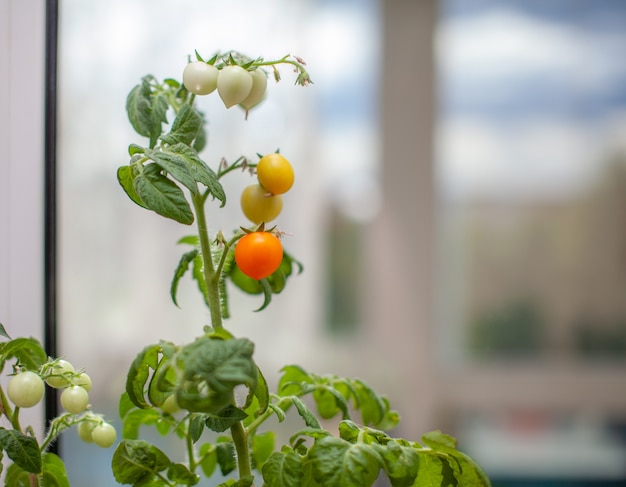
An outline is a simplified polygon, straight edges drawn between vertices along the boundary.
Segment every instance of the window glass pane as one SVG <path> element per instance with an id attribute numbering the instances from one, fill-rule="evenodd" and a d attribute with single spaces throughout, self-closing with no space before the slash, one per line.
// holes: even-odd
<path id="1" fill-rule="evenodd" d="M 617 60 L 626 43 L 621 21 L 626 13 L 622 2 L 471 2 L 443 1 L 443 18 L 439 38 L 441 121 L 438 128 L 438 179 L 442 211 L 441 228 L 445 244 L 442 319 L 451 326 L 448 339 L 457 341 L 451 352 L 459 359 L 623 360 L 626 356 L 626 270 L 624 263 L 626 237 L 620 216 L 624 210 L 626 106 L 625 69 Z"/>

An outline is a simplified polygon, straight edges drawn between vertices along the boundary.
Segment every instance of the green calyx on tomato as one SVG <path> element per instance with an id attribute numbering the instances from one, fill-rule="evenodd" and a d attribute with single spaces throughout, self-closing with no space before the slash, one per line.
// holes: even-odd
<path id="1" fill-rule="evenodd" d="M 293 168 L 290 163 L 285 157 L 278 153 L 272 153 L 262 157 L 257 164 L 256 169 L 257 177 L 260 184 L 269 192 L 274 195 L 279 195 L 287 192 L 293 185 L 295 177 Z"/>
<path id="2" fill-rule="evenodd" d="M 234 255 L 236 264 L 245 275 L 254 279 L 259 280 L 269 276 L 277 270 L 282 262 L 283 254 L 283 250 L 281 242 L 273 233 L 262 231 L 257 231 L 246 234 L 237 242 Z"/>

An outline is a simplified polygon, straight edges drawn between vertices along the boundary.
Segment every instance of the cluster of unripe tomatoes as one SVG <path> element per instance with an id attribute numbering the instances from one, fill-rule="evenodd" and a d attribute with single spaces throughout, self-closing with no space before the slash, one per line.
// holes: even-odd
<path id="1" fill-rule="evenodd" d="M 94 414 L 87 410 L 89 405 L 89 394 L 92 384 L 90 377 L 85 372 L 75 371 L 73 365 L 62 359 L 45 363 L 38 372 L 28 370 L 20 371 L 10 379 L 7 388 L 7 394 L 12 403 L 18 408 L 28 408 L 33 407 L 40 403 L 45 393 L 45 384 L 55 389 L 62 389 L 60 400 L 63 409 L 68 413 L 77 415 L 85 413 L 78 421 L 77 431 L 80 437 L 85 441 L 105 448 L 113 445 L 116 440 L 116 431 L 113 425 L 104 421 L 101 416 Z"/>

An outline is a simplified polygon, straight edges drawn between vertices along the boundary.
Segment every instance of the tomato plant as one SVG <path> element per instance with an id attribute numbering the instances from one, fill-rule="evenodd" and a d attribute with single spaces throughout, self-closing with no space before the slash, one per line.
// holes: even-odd
<path id="1" fill-rule="evenodd" d="M 273 233 L 262 231 L 248 233 L 237 242 L 235 249 L 235 261 L 240 270 L 246 275 L 254 279 L 259 280 L 269 276 L 276 271 L 282 262 L 283 254 L 283 249 L 280 241 Z"/>
<path id="2" fill-rule="evenodd" d="M 285 157 L 278 153 L 274 153 L 263 156 L 259 161 L 256 169 L 259 182 L 266 190 L 275 195 L 279 195 L 287 192 L 292 186 L 294 182 L 294 172 L 290 163 Z"/>
<path id="3" fill-rule="evenodd" d="M 108 441 L 100 440 L 100 446 L 111 446 L 111 428 L 115 433 L 115 428 L 102 417 L 91 412 L 88 405 L 88 393 L 84 388 L 71 383 L 80 383 L 90 387 L 92 381 L 85 372 L 76 370 L 68 360 L 50 358 L 36 339 L 19 337 L 12 340 L 4 326 L 0 323 L 0 336 L 7 341 L 0 342 L 0 369 L 4 370 L 11 361 L 11 370 L 15 372 L 9 381 L 5 394 L 0 385 L 0 415 L 7 423 L 0 427 L 0 449 L 11 462 L 5 470 L 5 485 L 12 487 L 28 486 L 35 487 L 46 485 L 70 486 L 63 460 L 49 450 L 51 444 L 66 430 L 75 426 L 79 437 L 89 443 L 93 442 L 91 433 L 95 426 L 107 424 L 106 428 Z M 46 383 L 50 388 L 48 393 L 55 393 L 57 388 L 64 388 L 60 398 L 67 411 L 50 420 L 42 440 L 36 436 L 32 426 L 21 426 L 20 409 L 34 406 L 40 403 L 46 391 Z M 83 401 L 87 394 L 87 402 Z"/>
<path id="4" fill-rule="evenodd" d="M 226 320 L 230 318 L 229 295 L 231 287 L 252 295 L 263 295 L 262 311 L 303 267 L 282 246 L 279 228 L 265 229 L 266 223 L 275 219 L 283 209 L 282 195 L 294 187 L 294 168 L 279 151 L 261 156 L 256 164 L 243 155 L 231 163 L 221 160 L 213 171 L 201 154 L 205 141 L 204 120 L 198 106 L 201 100 L 179 90 L 172 78 L 162 84 L 149 74 L 131 91 L 127 105 L 129 119 L 136 132 L 147 139 L 144 144 L 131 143 L 129 164 L 118 169 L 118 181 L 131 200 L 140 206 L 185 225 L 195 224 L 195 233 L 179 239 L 187 247 L 174 271 L 169 294 L 177 306 L 179 281 L 189 273 L 209 310 L 211 322 L 196 339 L 184 345 L 162 340 L 142 348 L 129 368 L 126 385 L 119 404 L 125 436 L 114 452 L 112 466 L 116 480 L 121 484 L 162 486 L 197 485 L 202 474 L 209 478 L 216 469 L 229 478 L 219 486 L 263 487 L 370 487 L 379 476 L 386 475 L 393 486 L 444 485 L 489 486 L 489 481 L 472 459 L 456 449 L 455 439 L 439 432 L 426 433 L 419 442 L 392 437 L 383 431 L 397 426 L 399 417 L 386 398 L 372 390 L 364 381 L 331 375 L 316 375 L 297 365 L 284 366 L 275 394 L 271 390 L 254 358 L 255 343 L 226 329 Z M 213 55 L 207 62 L 219 71 L 216 90 L 227 108 L 238 104 L 247 111 L 267 97 L 266 70 L 273 70 L 275 81 L 280 81 L 279 67 L 285 64 L 297 72 L 296 84 L 307 86 L 311 81 L 301 59 L 290 56 L 271 61 L 230 51 Z M 235 220 L 231 225 L 242 230 L 209 232 L 207 213 L 229 202 L 221 178 L 238 173 L 248 177 L 256 175 L 257 182 L 246 186 L 240 197 L 241 212 L 256 226 L 247 229 Z M 157 445 L 139 438 L 139 425 L 152 426 L 161 434 L 181 437 L 188 458 L 184 464 L 170 459 Z M 285 444 L 277 444 L 278 435 L 267 427 L 270 418 L 283 423 L 288 413 L 298 416 L 302 425 Z M 153 112 L 166 109 L 164 102 L 176 115 L 169 129 Z M 327 430 L 325 420 L 339 427 Z M 197 61 L 205 62 L 197 52 Z"/>
<path id="5" fill-rule="evenodd" d="M 255 343 L 225 327 L 230 317 L 229 288 L 264 297 L 260 312 L 303 270 L 301 264 L 282 247 L 283 230 L 264 227 L 280 213 L 283 195 L 294 186 L 294 167 L 279 151 L 262 156 L 256 164 L 243 155 L 231 163 L 219 159 L 214 170 L 201 154 L 207 142 L 206 122 L 200 107 L 201 95 L 216 90 L 227 108 L 240 104 L 247 111 L 267 97 L 266 70 L 272 70 L 276 81 L 280 80 L 279 67 L 287 66 L 296 72 L 296 85 L 307 86 L 311 81 L 303 61 L 293 55 L 270 61 L 231 51 L 213 55 L 207 62 L 196 52 L 196 60 L 181 66 L 182 82 L 168 76 L 163 82 L 148 74 L 130 92 L 125 102 L 129 120 L 136 133 L 145 139 L 128 145 L 129 163 L 117 169 L 118 181 L 129 198 L 140 207 L 194 229 L 193 233 L 179 239 L 187 247 L 174 271 L 169 293 L 176 306 L 179 282 L 189 272 L 208 308 L 210 324 L 201 323 L 199 336 L 184 344 L 161 340 L 143 347 L 130 365 L 118 409 L 123 425 L 123 438 L 118 443 L 116 429 L 100 415 L 93 413 L 89 403 L 90 377 L 67 360 L 49 358 L 37 340 L 26 338 L 11 339 L 0 324 L 0 362 L 3 368 L 11 361 L 11 375 L 6 394 L 0 388 L 0 413 L 8 422 L 7 427 L 0 427 L 0 447 L 11 463 L 6 470 L 7 486 L 69 485 L 62 460 L 48 450 L 51 443 L 64 431 L 75 426 L 80 440 L 105 448 L 117 444 L 110 463 L 118 484 L 157 487 L 193 486 L 218 471 L 225 479 L 218 487 L 371 487 L 379 477 L 386 477 L 393 487 L 466 485 L 488 487 L 490 482 L 475 461 L 457 449 L 455 439 L 438 431 L 424 434 L 418 442 L 393 437 L 387 431 L 397 426 L 400 418 L 387 399 L 360 379 L 315 374 L 296 364 L 283 367 L 273 393 L 255 357 Z M 209 228 L 208 212 L 225 206 L 228 198 L 221 178 L 237 175 L 259 180 L 241 195 L 241 209 L 255 226 L 247 229 L 236 219 L 228 231 Z M 20 423 L 20 409 L 38 404 L 43 396 L 47 384 L 53 394 L 59 391 L 64 412 L 49 423 L 42 441 Z M 139 438 L 146 426 L 180 444 L 178 459 L 171 458 L 154 442 Z M 295 432 L 276 432 L 269 425 L 297 426 Z M 289 413 L 296 421 L 285 421 Z"/>
<path id="6" fill-rule="evenodd" d="M 251 184 L 244 189 L 241 195 L 240 201 L 242 210 L 245 216 L 253 223 L 258 224 L 271 222 L 281 213 L 283 206 L 283 202 L 282 195 L 273 195 L 259 184 Z"/>

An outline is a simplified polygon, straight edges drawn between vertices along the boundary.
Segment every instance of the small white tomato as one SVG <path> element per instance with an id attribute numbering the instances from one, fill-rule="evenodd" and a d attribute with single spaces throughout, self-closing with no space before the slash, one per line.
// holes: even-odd
<path id="1" fill-rule="evenodd" d="M 183 83 L 186 89 L 190 92 L 197 95 L 206 95 L 214 91 L 217 87 L 217 83 L 219 70 L 214 66 L 201 61 L 194 61 L 187 64 L 183 72 Z"/>

